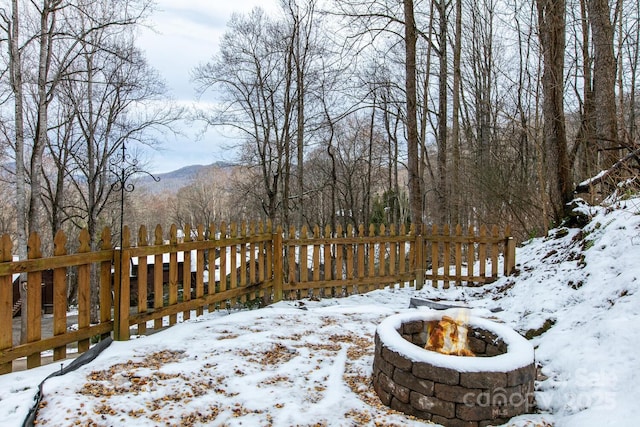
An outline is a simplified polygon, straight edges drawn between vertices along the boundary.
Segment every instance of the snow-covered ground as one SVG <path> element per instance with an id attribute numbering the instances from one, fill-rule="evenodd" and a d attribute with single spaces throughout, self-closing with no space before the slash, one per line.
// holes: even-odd
<path id="1" fill-rule="evenodd" d="M 581 207 L 592 219 L 584 229 L 555 229 L 546 238 L 536 239 L 517 249 L 518 274 L 479 288 L 425 289 L 388 289 L 342 299 L 280 303 L 259 310 L 213 313 L 185 322 L 153 335 L 125 342 L 115 342 L 89 364 L 73 372 L 46 380 L 37 425 L 56 426 L 86 425 L 105 426 L 134 425 L 138 426 L 201 425 L 224 426 L 409 426 L 426 424 L 390 410 L 380 404 L 370 384 L 373 356 L 373 336 L 377 325 L 391 314 L 410 311 L 410 297 L 437 299 L 471 307 L 473 315 L 493 317 L 531 337 L 541 374 L 536 384 L 537 413 L 511 419 L 510 426 L 640 426 L 640 361 L 638 355 L 640 336 L 640 199 L 632 199 L 607 207 Z M 21 426 L 31 404 L 39 382 L 60 365 L 49 366 L 0 376 L 0 426 Z"/>

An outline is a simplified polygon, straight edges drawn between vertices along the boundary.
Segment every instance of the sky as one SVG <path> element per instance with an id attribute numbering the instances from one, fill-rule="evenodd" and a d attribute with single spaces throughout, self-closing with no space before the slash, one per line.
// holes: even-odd
<path id="1" fill-rule="evenodd" d="M 196 317 L 149 336 L 113 343 L 89 364 L 64 375 L 47 379 L 42 386 L 43 398 L 37 418 L 39 426 L 104 425 L 162 426 L 167 425 L 256 426 L 425 426 L 422 422 L 388 410 L 381 404 L 371 387 L 374 333 L 390 334 L 386 320 L 397 314 L 436 311 L 425 307 L 409 308 L 411 298 L 431 299 L 441 304 L 467 307 L 471 314 L 520 332 L 536 331 L 531 339 L 539 372 L 535 387 L 536 413 L 518 416 L 509 422 L 509 427 L 602 427 L 636 427 L 640 418 L 640 355 L 638 351 L 640 314 L 640 198 L 636 197 L 596 207 L 583 204 L 579 209 L 591 219 L 583 229 L 553 229 L 547 237 L 532 239 L 516 249 L 518 274 L 481 287 L 424 288 L 394 287 L 345 298 L 284 301 L 256 310 L 225 310 Z M 33 404 L 38 384 L 61 365 L 56 364 L 0 376 L 0 426 L 19 427 Z M 417 348 L 413 352 L 428 352 Z"/>
<path id="2" fill-rule="evenodd" d="M 156 10 L 150 18 L 151 30 L 145 29 L 141 31 L 138 41 L 140 48 L 144 51 L 151 66 L 158 70 L 167 85 L 171 95 L 180 105 L 189 106 L 196 102 L 197 95 L 190 81 L 190 71 L 199 64 L 207 61 L 216 53 L 219 41 L 233 12 L 247 13 L 257 5 L 270 12 L 276 11 L 277 0 L 190 0 L 186 1 L 164 0 L 157 0 Z M 184 122 L 179 125 L 182 135 L 166 134 L 160 150 L 147 152 L 148 169 L 154 173 L 169 172 L 191 164 L 209 164 L 217 161 L 233 159 L 228 148 L 233 141 L 226 137 L 218 130 L 213 129 L 203 133 L 205 124 Z"/>

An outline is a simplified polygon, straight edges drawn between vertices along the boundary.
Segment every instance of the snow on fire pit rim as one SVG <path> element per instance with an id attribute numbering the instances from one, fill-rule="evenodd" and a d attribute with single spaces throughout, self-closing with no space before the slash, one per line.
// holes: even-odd
<path id="1" fill-rule="evenodd" d="M 403 338 L 398 331 L 403 323 L 415 321 L 426 321 L 441 320 L 442 316 L 446 315 L 453 318 L 459 318 L 461 310 L 469 312 L 465 309 L 450 309 L 448 310 L 419 310 L 412 312 L 393 315 L 383 320 L 377 327 L 377 333 L 381 341 L 388 349 L 399 353 L 415 362 L 427 363 L 438 367 L 451 369 L 463 372 L 504 372 L 518 369 L 534 363 L 534 349 L 530 342 L 508 326 L 471 314 L 465 319 L 468 326 L 481 328 L 494 333 L 503 340 L 507 347 L 507 353 L 488 357 L 472 357 L 447 355 L 424 349 Z"/>

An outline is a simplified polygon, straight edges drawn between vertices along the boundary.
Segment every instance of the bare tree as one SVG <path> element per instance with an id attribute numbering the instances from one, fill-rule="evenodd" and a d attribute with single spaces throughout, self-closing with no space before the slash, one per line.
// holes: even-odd
<path id="1" fill-rule="evenodd" d="M 173 220 L 183 230 L 188 223 L 193 227 L 200 225 L 207 227 L 211 224 L 224 220 L 229 220 L 233 204 L 231 189 L 228 184 L 230 180 L 229 171 L 222 168 L 213 167 L 200 172 L 190 184 L 178 190 L 177 196 L 170 202 L 170 208 L 173 213 Z"/>
<path id="2" fill-rule="evenodd" d="M 452 166 L 453 170 L 453 176 L 451 182 L 451 217 L 456 224 L 461 224 L 462 187 L 461 184 L 461 145 L 460 130 L 461 78 L 461 60 L 462 38 L 462 0 L 455 0 L 455 19 L 453 63 L 452 114 L 452 126 L 451 139 L 453 147 L 453 162 Z"/>
<path id="3" fill-rule="evenodd" d="M 27 233 L 46 230 L 45 209 L 51 220 L 51 229 L 56 230 L 64 220 L 60 204 L 62 189 L 73 175 L 68 168 L 88 164 L 78 161 L 76 151 L 74 161 L 67 150 L 72 150 L 72 138 L 77 136 L 72 123 L 77 123 L 79 109 L 69 108 L 69 97 L 61 96 L 63 86 L 70 87 L 67 83 L 78 78 L 78 64 L 82 59 L 87 46 L 93 44 L 93 51 L 101 51 L 103 55 L 115 57 L 120 53 L 108 50 L 110 46 L 99 46 L 100 41 L 96 34 L 121 34 L 124 29 L 137 24 L 148 10 L 149 4 L 146 0 L 134 3 L 129 0 L 105 1 L 99 0 L 81 1 L 43 0 L 39 2 L 12 2 L 11 12 L 3 10 L 2 15 L 6 30 L 11 42 L 8 54 L 12 95 L 14 101 L 16 177 L 16 207 L 19 220 L 18 229 L 17 250 L 20 257 L 26 257 Z M 48 173 L 57 168 L 59 173 L 54 180 Z M 89 202 L 90 209 L 99 209 L 99 203 Z"/>
<path id="4" fill-rule="evenodd" d="M 293 141 L 299 142 L 295 135 L 303 129 L 296 129 L 296 114 L 305 114 L 299 103 L 305 94 L 296 95 L 297 91 L 305 89 L 296 86 L 297 79 L 304 80 L 302 58 L 298 58 L 300 65 L 295 65 L 297 37 L 292 37 L 292 30 L 287 24 L 268 17 L 262 9 L 256 8 L 248 16 L 234 15 L 220 45 L 220 53 L 209 62 L 198 66 L 192 74 L 200 92 L 219 90 L 224 100 L 221 108 L 212 112 L 203 112 L 202 116 L 209 124 L 227 126 L 239 131 L 245 143 L 241 155 L 241 161 L 260 170 L 262 196 L 260 197 L 264 214 L 273 221 L 282 220 L 286 225 L 289 221 L 290 183 L 292 173 Z M 303 29 L 298 22 L 294 32 Z M 303 141 L 298 146 L 303 151 Z"/>
<path id="5" fill-rule="evenodd" d="M 619 67 L 619 71 L 622 77 L 621 81 L 626 78 L 621 84 L 626 83 L 628 95 L 625 96 L 627 111 L 619 111 L 620 115 L 627 115 L 627 126 L 625 130 L 629 143 L 640 141 L 638 133 L 637 99 L 638 78 L 640 77 L 640 19 L 628 19 L 627 23 L 625 19 L 625 32 L 617 35 L 622 40 L 631 41 L 624 43 L 619 53 L 621 57 L 621 64 Z M 626 17 L 636 17 L 640 15 L 640 2 L 636 2 L 630 6 L 628 13 L 623 13 L 621 7 L 621 13 Z"/>
<path id="6" fill-rule="evenodd" d="M 27 259 L 27 209 L 26 196 L 27 192 L 26 179 L 27 175 L 25 166 L 24 101 L 24 87 L 22 67 L 20 27 L 21 28 L 18 0 L 12 0 L 10 12 L 3 10 L 2 15 L 9 42 L 9 50 L 8 54 L 10 83 L 14 101 L 15 139 L 15 190 L 17 241 L 17 254 L 20 259 Z M 21 315 L 21 343 L 26 342 L 26 333 L 27 319 L 26 315 Z M 20 278 L 20 297 L 22 302 L 26 302 L 26 289 L 23 285 L 26 281 L 26 275 L 22 274 Z"/>
<path id="7" fill-rule="evenodd" d="M 599 167 L 598 162 L 598 147 L 596 141 L 595 103 L 593 87 L 593 64 L 591 40 L 589 28 L 589 21 L 587 11 L 586 0 L 580 0 L 579 18 L 581 38 L 576 37 L 576 56 L 581 62 L 581 66 L 576 65 L 576 70 L 581 69 L 582 78 L 576 77 L 575 84 L 579 105 L 580 123 L 570 155 L 570 164 L 575 166 L 574 173 L 580 181 L 596 174 Z M 582 94 L 578 88 L 582 85 Z"/>
<path id="8" fill-rule="evenodd" d="M 318 25 L 319 16 L 316 11 L 317 5 L 317 0 L 282 0 L 282 5 L 287 23 L 284 28 L 289 29 L 290 37 L 292 67 L 295 73 L 294 84 L 295 121 L 296 183 L 296 197 L 285 196 L 286 199 L 290 198 L 296 201 L 293 210 L 297 210 L 297 222 L 300 226 L 304 221 L 304 202 L 306 193 L 304 182 L 305 147 L 309 144 L 310 135 L 307 131 L 309 118 L 308 113 L 309 108 L 308 103 L 311 94 L 318 86 L 314 79 L 317 75 L 313 70 L 314 63 L 324 50 L 318 44 Z"/>
<path id="9" fill-rule="evenodd" d="M 383 0 L 377 0 L 373 2 L 356 0 L 335 2 L 341 14 L 354 28 L 354 38 L 364 45 L 368 44 L 374 50 L 381 46 L 379 40 L 381 35 L 393 37 L 392 46 L 402 42 L 404 46 L 402 62 L 404 70 L 403 86 L 405 111 L 403 112 L 404 124 L 406 132 L 408 180 L 412 222 L 419 228 L 423 221 L 422 176 L 420 165 L 421 154 L 418 127 L 418 110 L 417 65 L 418 55 L 417 51 L 418 35 L 422 34 L 416 24 L 415 7 L 413 0 L 404 0 L 400 2 L 390 2 Z M 423 108 L 426 108 L 426 100 L 424 100 Z M 388 49 L 387 45 L 381 45 Z"/>
<path id="10" fill-rule="evenodd" d="M 116 220 L 110 213 L 117 210 L 114 198 L 117 188 L 113 186 L 119 168 L 128 166 L 120 163 L 123 149 L 127 149 L 126 155 L 131 156 L 129 160 L 134 167 L 125 171 L 125 176 L 144 170 L 136 155 L 138 151 L 135 144 L 151 146 L 155 145 L 152 133 L 170 129 L 173 123 L 180 118 L 181 112 L 166 101 L 164 85 L 160 81 L 156 71 L 150 68 L 141 54 L 130 41 L 111 43 L 107 40 L 90 40 L 79 57 L 82 58 L 81 67 L 76 69 L 74 82 L 68 85 L 64 101 L 73 106 L 77 131 L 76 150 L 71 151 L 71 162 L 66 166 L 69 179 L 80 198 L 80 217 L 76 217 L 87 227 L 94 246 L 100 242 L 100 222 Z M 97 319 L 98 288 L 92 290 L 94 313 Z M 105 55 L 104 51 L 95 50 L 95 46 L 107 47 L 113 53 Z M 120 34 L 117 39 L 122 40 L 124 35 Z M 104 218 L 105 212 L 110 218 Z"/>
<path id="11" fill-rule="evenodd" d="M 447 84 L 448 78 L 448 19 L 450 0 L 441 0 L 436 2 L 436 6 L 438 13 L 438 49 L 437 49 L 439 61 L 438 84 L 438 103 L 437 148 L 437 176 L 436 193 L 438 220 L 440 224 L 446 223 L 449 213 L 449 187 L 447 159 L 448 141 L 448 88 Z"/>
<path id="12" fill-rule="evenodd" d="M 542 79 L 544 100 L 543 104 L 544 126 L 544 152 L 549 180 L 548 191 L 554 219 L 559 222 L 566 215 L 567 203 L 571 200 L 572 191 L 567 150 L 565 119 L 563 104 L 564 94 L 564 73 L 565 23 L 565 2 L 561 0 L 537 0 L 538 20 L 538 29 L 544 63 L 544 69 Z"/>
<path id="13" fill-rule="evenodd" d="M 405 51 L 405 77 L 407 129 L 407 141 L 409 188 L 412 224 L 413 222 L 419 231 L 422 221 L 422 203 L 421 178 L 418 165 L 419 154 L 418 145 L 417 108 L 416 65 L 416 52 L 417 32 L 414 14 L 414 7 L 413 0 L 404 0 L 404 29 Z"/>
<path id="14" fill-rule="evenodd" d="M 607 168 L 613 165 L 620 157 L 620 150 L 617 134 L 617 121 L 615 87 L 616 83 L 616 61 L 614 53 L 614 30 L 610 16 L 611 12 L 608 0 L 586 0 L 590 26 L 593 36 L 594 59 L 593 66 L 593 97 L 595 106 L 596 141 L 599 150 L 604 151 L 602 167 Z"/>
<path id="15" fill-rule="evenodd" d="M 325 147 L 319 147 L 312 153 L 306 167 L 316 173 L 316 181 L 319 188 L 325 183 L 331 183 L 331 190 L 335 192 L 335 205 L 331 204 L 331 209 L 335 209 L 336 221 L 346 228 L 349 224 L 355 226 L 369 223 L 371 216 L 371 200 L 373 194 L 380 193 L 384 190 L 384 165 L 386 144 L 381 134 L 371 127 L 370 116 L 361 113 L 350 115 L 344 122 L 334 125 L 335 139 L 331 146 L 332 155 L 330 159 L 325 158 Z"/>

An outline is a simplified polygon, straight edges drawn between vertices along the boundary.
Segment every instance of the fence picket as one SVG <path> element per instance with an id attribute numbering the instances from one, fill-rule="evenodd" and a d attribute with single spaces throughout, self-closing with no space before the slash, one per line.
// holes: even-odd
<path id="1" fill-rule="evenodd" d="M 324 277 L 324 281 L 332 281 L 335 277 L 333 274 L 334 269 L 333 267 L 332 252 L 334 251 L 333 246 L 330 242 L 325 242 L 323 246 Z M 332 229 L 328 224 L 325 228 L 324 235 L 326 239 L 332 237 Z M 325 297 L 333 297 L 336 293 L 335 286 L 327 289 Z"/>
<path id="2" fill-rule="evenodd" d="M 407 272 L 406 265 L 406 244 L 403 242 L 401 242 L 398 247 L 398 263 L 399 261 L 398 270 L 401 275 Z M 406 235 L 406 227 L 403 223 L 400 228 L 400 235 L 402 236 Z"/>
<path id="3" fill-rule="evenodd" d="M 249 239 L 248 244 L 249 266 L 248 277 L 248 281 L 245 286 L 256 283 L 256 257 L 257 243 Z M 251 221 L 249 228 L 249 236 L 255 236 L 256 232 L 255 223 Z M 253 289 L 250 295 L 250 300 L 254 300 L 260 296 Z"/>
<path id="4" fill-rule="evenodd" d="M 153 279 L 154 309 L 162 308 L 164 304 L 163 298 L 164 294 L 163 259 L 163 253 L 159 253 L 154 256 Z M 164 244 L 162 227 L 158 224 L 155 229 L 155 236 L 154 245 L 159 246 Z M 162 328 L 163 324 L 163 317 L 154 319 L 154 330 L 158 330 Z"/>
<path id="5" fill-rule="evenodd" d="M 0 324 L 5 325 L 12 325 L 13 303 L 13 296 L 12 275 L 9 274 L 0 276 Z M 0 262 L 12 262 L 12 242 L 9 234 L 4 234 L 0 240 Z M 4 327 L 0 329 L 0 354 L 6 349 L 10 349 L 13 345 L 13 335 L 12 328 Z M 0 364 L 0 374 L 10 373 L 12 370 L 12 362 L 8 361 Z"/>
<path id="6" fill-rule="evenodd" d="M 215 277 L 216 249 L 219 247 L 213 245 L 202 255 L 203 261 L 206 254 L 206 262 L 203 262 L 202 268 L 204 273 L 205 269 L 208 271 L 207 290 L 206 294 L 211 295 L 220 291 L 221 281 L 216 282 Z M 216 227 L 214 224 L 210 224 L 207 233 L 206 240 L 212 243 L 216 243 L 218 239 Z M 212 311 L 217 307 L 215 306 L 207 307 L 207 311 Z M 226 288 L 226 279 L 224 284 Z"/>
<path id="7" fill-rule="evenodd" d="M 204 297 L 204 249 L 198 248 L 196 252 L 196 299 L 200 299 Z M 198 237 L 196 238 L 198 242 L 204 242 L 204 226 L 199 223 L 197 229 L 198 233 Z M 215 268 L 212 275 L 211 266 L 209 268 L 209 279 L 208 286 L 210 287 L 215 286 Z M 204 306 L 200 305 L 196 310 L 196 316 L 201 316 L 204 312 Z M 220 267 L 222 270 L 222 252 L 220 255 Z M 222 286 L 222 281 L 219 285 Z"/>
<path id="8" fill-rule="evenodd" d="M 233 276 L 237 275 L 232 272 L 237 272 L 239 268 L 239 282 L 238 286 L 241 288 L 246 288 L 247 284 L 247 251 L 248 243 L 243 242 L 243 243 L 233 246 L 239 248 L 239 253 L 237 257 L 239 261 L 239 265 L 231 271 Z M 243 241 L 246 237 L 246 222 L 242 221 L 240 225 L 239 235 Z M 239 299 L 240 304 L 245 304 L 247 301 L 247 296 L 244 292 Z M 233 236 L 237 236 L 235 232 Z"/>
<path id="9" fill-rule="evenodd" d="M 455 283 L 456 286 L 460 286 L 462 282 L 462 226 L 458 223 L 455 228 L 456 241 L 455 244 L 455 269 L 456 273 L 455 274 L 456 278 Z"/>
<path id="10" fill-rule="evenodd" d="M 185 303 L 191 300 L 192 284 L 191 278 L 192 272 L 191 250 L 186 250 L 185 248 L 183 256 L 183 267 L 182 290 L 182 299 Z M 185 224 L 184 229 L 184 237 L 183 242 L 189 244 L 192 240 L 190 224 Z M 183 318 L 185 321 L 190 319 L 191 315 L 191 310 L 183 310 Z"/>
<path id="11" fill-rule="evenodd" d="M 495 224 L 492 228 L 492 239 L 493 241 L 491 245 L 491 278 L 493 279 L 497 278 L 498 272 L 498 258 L 499 246 L 498 248 L 499 230 Z"/>
<path id="12" fill-rule="evenodd" d="M 389 269 L 389 276 L 396 276 L 396 264 L 397 244 L 395 240 L 391 240 L 390 244 Z M 390 232 L 389 233 L 391 237 L 396 237 L 396 229 L 393 223 L 390 228 Z"/>
<path id="13" fill-rule="evenodd" d="M 437 238 L 439 234 L 438 226 L 434 224 L 432 227 L 431 236 L 432 254 L 431 262 L 432 260 L 431 271 L 432 271 L 431 275 L 432 285 L 434 288 L 438 288 L 439 258 L 440 254 L 439 247 L 439 239 Z"/>
<path id="14" fill-rule="evenodd" d="M 177 253 L 174 248 L 177 246 L 177 228 L 175 224 L 172 224 L 170 228 L 170 243 L 173 247 L 169 255 L 169 273 L 168 296 L 168 305 L 176 305 L 178 301 L 178 270 Z M 174 313 L 169 316 L 169 325 L 174 325 L 177 321 L 177 314 Z"/>
<path id="15" fill-rule="evenodd" d="M 296 299 L 296 292 L 295 288 L 298 286 L 299 280 L 296 274 L 296 260 L 294 247 L 286 246 L 287 255 L 288 275 L 285 280 L 290 284 L 291 288 L 289 292 L 286 296 L 287 299 L 292 300 Z M 292 225 L 289 229 L 289 239 L 294 239 L 296 234 L 295 229 Z"/>
<path id="16" fill-rule="evenodd" d="M 41 312 L 42 290 L 42 271 L 37 271 L 27 276 L 27 302 L 26 306 L 27 326 L 26 337 L 28 343 L 36 342 L 41 339 Z M 28 259 L 38 259 L 42 257 L 40 237 L 35 233 L 31 233 L 28 242 Z M 27 356 L 27 369 L 41 366 L 41 356 L 40 352 L 36 352 Z"/>
<path id="17" fill-rule="evenodd" d="M 53 270 L 53 336 L 64 334 L 67 329 L 67 294 L 66 271 L 66 267 L 60 267 Z M 59 256 L 66 255 L 66 246 L 67 238 L 63 231 L 59 229 L 54 239 L 54 249 L 53 256 Z M 53 361 L 61 360 L 66 358 L 66 344 L 58 347 L 54 348 Z"/>
<path id="18" fill-rule="evenodd" d="M 304 243 L 301 243 L 299 252 L 298 269 L 300 288 L 299 293 L 296 299 L 302 297 L 307 297 L 309 293 L 309 289 L 305 287 L 306 282 L 308 282 L 308 274 L 309 270 L 308 263 L 308 245 Z M 305 240 L 308 238 L 308 230 L 305 224 L 301 229 L 300 234 L 300 239 Z"/>
<path id="19" fill-rule="evenodd" d="M 369 242 L 367 246 L 368 256 L 368 266 L 367 277 L 371 278 L 375 278 L 376 276 L 375 272 L 376 260 L 375 256 L 377 251 L 379 251 L 379 244 L 374 242 L 373 237 L 375 237 L 375 226 L 372 224 L 370 224 L 369 229 Z M 366 290 L 369 291 L 379 288 L 379 283 L 373 283 L 369 284 Z"/>
<path id="20" fill-rule="evenodd" d="M 116 272 L 115 301 L 116 307 L 114 317 L 115 324 L 114 327 L 114 338 L 118 340 L 128 340 L 130 335 L 129 323 L 130 313 L 130 286 L 131 266 L 130 262 L 131 256 L 130 249 L 131 245 L 130 236 L 130 230 L 128 226 L 124 226 L 122 230 L 122 246 L 118 254 L 115 272 Z"/>
<path id="21" fill-rule="evenodd" d="M 111 309 L 114 303 L 112 297 L 112 289 L 113 283 L 111 270 L 113 262 L 112 257 L 108 259 L 104 259 L 100 264 L 100 293 L 99 297 L 100 301 L 100 324 L 106 324 L 111 321 L 112 316 Z M 101 236 L 101 250 L 104 251 L 113 253 L 112 249 L 111 234 L 109 227 L 104 227 Z M 105 339 L 111 334 L 104 332 L 101 335 L 101 339 Z"/>
<path id="22" fill-rule="evenodd" d="M 475 274 L 475 241 L 477 240 L 475 232 L 475 226 L 470 225 L 468 229 L 468 236 L 469 240 L 467 252 L 467 285 L 473 284 L 473 278 Z"/>
<path id="23" fill-rule="evenodd" d="M 257 246 L 257 261 L 258 273 L 257 281 L 260 283 L 265 283 L 266 279 L 266 271 L 267 259 L 269 252 L 265 241 L 261 240 Z M 258 297 L 262 300 L 264 305 L 268 305 L 271 301 L 270 294 L 272 288 L 268 288 L 269 292 L 269 296 L 265 292 L 264 288 L 259 291 Z M 266 230 L 264 222 L 259 222 L 258 227 L 258 232 L 260 235 L 271 234 L 270 230 Z"/>
<path id="24" fill-rule="evenodd" d="M 339 284 L 339 286 L 336 286 L 335 295 L 337 297 L 344 296 L 346 290 L 346 286 L 342 282 L 344 275 L 344 265 L 343 267 L 345 250 L 344 244 L 337 240 L 335 244 L 335 255 L 336 259 L 335 264 L 335 274 L 334 278 Z M 343 230 L 341 225 L 337 225 L 335 235 L 337 239 L 343 237 Z"/>
<path id="25" fill-rule="evenodd" d="M 313 230 L 313 237 L 315 242 L 316 242 L 313 246 L 312 261 L 313 263 L 312 280 L 317 283 L 320 279 L 320 269 L 321 247 L 319 243 L 320 239 L 320 231 L 319 226 L 316 225 Z M 316 287 L 313 291 L 313 296 L 318 299 L 321 295 L 321 289 Z"/>
<path id="26" fill-rule="evenodd" d="M 275 233 L 273 236 L 273 266 L 274 288 L 273 292 L 275 301 L 281 301 L 285 297 L 283 289 L 284 285 L 284 260 L 285 248 L 283 244 L 283 231 L 282 227 L 278 225 Z"/>
<path id="27" fill-rule="evenodd" d="M 223 292 L 229 289 L 229 283 L 227 277 L 227 246 L 221 243 L 218 245 L 219 251 L 219 258 L 220 260 L 218 272 L 219 288 L 220 292 Z M 220 239 L 218 240 L 224 241 L 227 237 L 227 225 L 225 221 L 220 224 Z M 215 290 L 215 280 L 210 278 L 210 286 L 213 286 Z M 226 303 L 222 305 L 226 305 Z"/>
<path id="28" fill-rule="evenodd" d="M 443 254 L 443 264 L 444 282 L 443 289 L 450 289 L 450 262 L 451 256 L 450 249 L 451 251 L 449 238 L 451 234 L 449 225 L 445 224 L 443 228 L 444 243 Z"/>
<path id="29" fill-rule="evenodd" d="M 234 243 L 230 243 L 230 284 L 229 286 L 231 290 L 235 290 L 238 285 L 238 277 L 237 273 L 238 269 L 238 254 L 237 247 Z M 230 224 L 230 239 L 236 239 L 238 230 L 236 222 Z"/>
<path id="30" fill-rule="evenodd" d="M 264 268 L 265 274 L 265 281 L 270 282 L 271 286 L 263 291 L 267 294 L 264 297 L 268 299 L 267 303 L 272 303 L 275 294 L 277 282 L 277 274 L 275 269 L 276 263 L 276 255 L 275 257 L 276 250 L 281 251 L 278 253 L 282 253 L 281 248 L 277 248 L 277 239 L 274 238 L 273 224 L 268 220 L 266 224 L 265 235 L 266 239 L 265 244 L 265 264 Z M 270 235 L 270 238 L 266 237 Z"/>
<path id="31" fill-rule="evenodd" d="M 90 297 L 91 291 L 91 265 L 87 263 L 78 266 L 78 330 L 90 327 L 91 309 L 91 301 Z M 78 250 L 79 254 L 87 253 L 91 251 L 91 238 L 86 228 L 81 231 L 79 238 L 80 246 Z M 90 339 L 86 338 L 78 342 L 78 352 L 82 353 L 88 350 L 90 346 Z"/>
<path id="32" fill-rule="evenodd" d="M 137 302 L 138 306 L 137 313 L 146 313 L 148 310 L 148 268 L 147 255 L 137 257 L 138 266 L 137 269 Z M 148 234 L 146 226 L 142 225 L 139 229 L 138 236 L 138 247 L 144 247 L 148 246 Z M 142 322 L 137 325 L 138 330 L 138 334 L 145 334 L 147 330 L 146 322 Z"/>
<path id="33" fill-rule="evenodd" d="M 506 241 L 506 247 L 504 253 L 505 257 L 504 264 L 504 271 L 503 273 L 505 276 L 513 274 L 515 269 L 515 256 L 516 246 L 514 238 L 512 237 L 511 228 L 508 224 L 505 230 Z"/>
<path id="34" fill-rule="evenodd" d="M 388 259 L 388 255 L 387 242 L 383 241 L 379 245 L 379 254 L 378 276 L 381 277 L 385 276 L 386 264 Z M 379 230 L 379 236 L 383 239 L 386 235 L 386 229 L 384 224 L 381 224 Z M 381 288 L 383 284 L 378 284 L 377 288 Z"/>
<path id="35" fill-rule="evenodd" d="M 346 276 L 348 281 L 351 281 L 350 285 L 347 286 L 347 291 L 346 296 L 352 295 L 354 292 L 354 286 L 353 279 L 355 278 L 354 259 L 354 244 L 349 242 L 346 246 Z M 347 237 L 352 238 L 354 234 L 353 226 L 348 224 L 347 231 Z"/>
<path id="36" fill-rule="evenodd" d="M 357 276 L 359 280 L 359 283 L 356 287 L 356 294 L 365 293 L 367 290 L 367 286 L 362 283 L 365 276 L 365 244 L 363 243 L 364 233 L 364 225 L 360 224 L 358 227 L 358 243 L 356 248 L 357 258 L 357 267 L 356 265 Z"/>
<path id="37" fill-rule="evenodd" d="M 487 230 L 485 225 L 481 225 L 480 230 L 479 237 L 480 235 L 479 244 L 478 254 L 479 268 L 479 279 L 483 281 L 486 277 L 487 245 L 486 240 Z"/>

